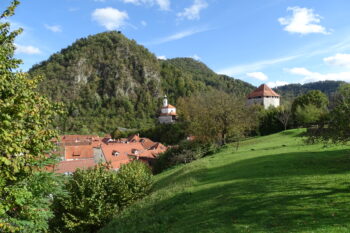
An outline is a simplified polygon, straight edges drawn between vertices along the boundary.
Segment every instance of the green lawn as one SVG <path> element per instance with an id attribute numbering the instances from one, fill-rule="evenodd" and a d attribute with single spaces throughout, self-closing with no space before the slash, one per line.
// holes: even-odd
<path id="1" fill-rule="evenodd" d="M 277 134 L 248 140 L 244 142 L 237 153 L 233 147 L 229 147 L 214 155 L 186 165 L 176 167 L 156 176 L 154 190 L 150 196 L 127 209 L 119 218 L 113 221 L 100 232 L 106 233 L 123 232 L 127 233 L 138 232 L 147 232 L 151 233 L 162 232 L 210 232 L 214 233 L 229 232 L 350 232 L 350 146 L 334 146 L 325 148 L 321 145 L 305 145 L 302 141 L 303 130 L 291 130 Z"/>

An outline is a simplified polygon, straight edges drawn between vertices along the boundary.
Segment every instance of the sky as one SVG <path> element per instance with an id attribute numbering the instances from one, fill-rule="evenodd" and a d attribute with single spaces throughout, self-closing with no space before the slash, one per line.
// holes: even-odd
<path id="1" fill-rule="evenodd" d="M 22 70 L 26 71 L 33 65 L 45 60 L 80 38 L 105 31 L 120 30 L 127 37 L 146 47 L 160 59 L 169 59 L 177 57 L 191 57 L 204 63 L 215 72 L 243 80 L 257 86 L 265 82 L 272 87 L 292 83 L 305 83 L 326 80 L 337 80 L 350 81 L 350 0 L 200 0 L 22 0 L 14 16 L 7 19 L 12 25 L 13 29 L 20 27 L 25 30 L 16 40 L 16 57 L 23 60 Z M 11 0 L 0 0 L 0 10 L 4 10 Z"/>

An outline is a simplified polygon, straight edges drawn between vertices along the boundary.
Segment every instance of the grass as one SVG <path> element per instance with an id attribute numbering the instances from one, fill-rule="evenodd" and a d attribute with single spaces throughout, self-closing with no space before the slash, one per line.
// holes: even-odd
<path id="1" fill-rule="evenodd" d="M 189 164 L 176 167 L 156 176 L 154 190 L 151 195 L 130 207 L 103 229 L 101 233 L 123 232 L 127 233 L 138 232 L 148 233 L 167 232 L 210 232 L 214 233 L 249 232 L 350 232 L 350 148 L 346 146 L 337 146 L 325 147 L 321 145 L 305 145 L 302 141 L 303 130 L 298 129 L 244 141 L 237 153 L 231 145 L 215 155 L 194 162 Z"/>

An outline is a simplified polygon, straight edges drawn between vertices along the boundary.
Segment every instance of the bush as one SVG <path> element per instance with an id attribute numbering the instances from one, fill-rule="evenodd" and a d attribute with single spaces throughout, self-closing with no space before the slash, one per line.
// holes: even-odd
<path id="1" fill-rule="evenodd" d="M 267 135 L 283 131 L 285 129 L 284 128 L 283 124 L 279 121 L 278 116 L 280 114 L 280 110 L 276 108 L 270 108 L 268 109 L 263 109 L 260 113 L 259 119 L 259 123 L 258 134 L 261 135 Z"/>
<path id="2" fill-rule="evenodd" d="M 152 128 L 142 130 L 140 133 L 142 137 L 146 137 L 151 139 L 151 140 L 163 143 L 169 145 L 173 145 L 178 144 L 178 143 L 186 138 L 188 126 L 186 123 L 180 122 L 175 123 L 177 124 L 161 124 L 156 126 Z"/>
<path id="3" fill-rule="evenodd" d="M 167 169 L 176 165 L 181 164 L 189 163 L 193 161 L 211 154 L 215 153 L 220 147 L 216 144 L 204 143 L 197 141 L 184 141 L 179 146 L 175 147 L 169 149 L 158 157 L 155 162 L 153 168 L 155 173 L 159 173 Z"/>
<path id="4" fill-rule="evenodd" d="M 134 201 L 143 197 L 149 193 L 152 182 L 152 178 L 149 168 L 144 164 L 138 161 L 136 161 L 123 166 L 118 172 L 109 170 L 109 168 L 103 165 L 99 165 L 94 168 L 83 170 L 77 170 L 68 180 L 65 186 L 67 193 L 54 199 L 54 203 L 53 207 L 55 215 L 54 219 L 51 223 L 51 229 L 55 232 L 96 232 L 107 223 L 122 209 Z"/>

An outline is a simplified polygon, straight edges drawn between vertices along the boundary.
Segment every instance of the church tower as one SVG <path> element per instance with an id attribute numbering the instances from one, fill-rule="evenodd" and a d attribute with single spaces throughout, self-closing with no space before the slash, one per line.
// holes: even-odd
<path id="1" fill-rule="evenodd" d="M 168 101 L 167 96 L 164 96 L 163 102 L 163 106 L 162 106 L 160 115 L 158 118 L 159 123 L 164 124 L 168 124 L 175 123 L 177 116 L 176 112 L 176 108 L 168 103 Z"/>
<path id="2" fill-rule="evenodd" d="M 262 85 L 248 95 L 247 103 L 248 105 L 257 104 L 263 105 L 265 109 L 268 109 L 270 106 L 277 107 L 280 105 L 280 96 L 269 87 L 265 84 L 262 84 Z"/>

